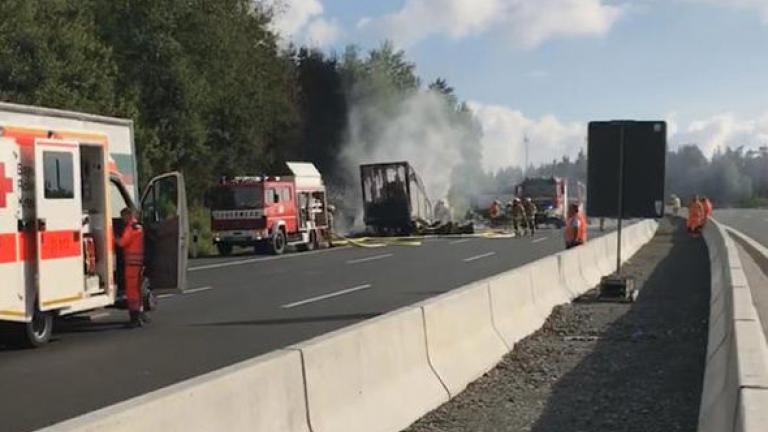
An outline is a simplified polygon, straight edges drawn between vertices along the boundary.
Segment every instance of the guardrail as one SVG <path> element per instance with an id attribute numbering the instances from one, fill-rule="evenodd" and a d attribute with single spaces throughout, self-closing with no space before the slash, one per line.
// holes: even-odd
<path id="1" fill-rule="evenodd" d="M 519 340 L 539 329 L 556 305 L 567 303 L 596 285 L 601 275 L 611 273 L 616 257 L 616 233 L 611 233 L 579 247 L 553 255 L 436 297 L 248 361 L 243 362 L 49 427 L 44 431 L 97 431 L 102 432 L 143 430 L 188 431 L 309 431 L 318 432 L 399 431 L 460 392 L 470 383 L 492 368 Z M 658 225 L 655 221 L 642 221 L 625 228 L 623 257 L 628 259 L 653 236 Z"/>
<path id="2" fill-rule="evenodd" d="M 711 297 L 706 365 L 700 409 L 698 430 L 702 432 L 762 432 L 768 430 L 768 347 L 752 298 L 751 289 L 743 270 L 741 261 L 734 241 L 715 220 L 704 229 L 704 237 L 709 251 L 711 275 Z"/>

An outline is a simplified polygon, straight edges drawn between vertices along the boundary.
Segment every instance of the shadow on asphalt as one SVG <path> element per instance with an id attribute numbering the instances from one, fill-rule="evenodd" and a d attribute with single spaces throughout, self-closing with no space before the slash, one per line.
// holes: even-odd
<path id="1" fill-rule="evenodd" d="M 295 324 L 319 322 L 350 321 L 358 321 L 370 319 L 379 316 L 381 313 L 364 313 L 360 314 L 353 314 L 335 315 L 289 318 L 283 318 L 260 320 L 247 320 L 205 323 L 191 324 L 195 327 L 242 326 L 259 326 L 278 325 Z"/>
<path id="2" fill-rule="evenodd" d="M 688 238 L 679 219 L 673 228 L 669 221 L 662 223 L 659 234 L 624 267 L 625 272 L 636 277 L 641 290 L 639 298 L 605 330 L 599 334 L 593 351 L 555 384 L 543 412 L 531 430 L 535 432 L 574 431 L 696 431 L 706 351 L 708 321 L 710 277 L 707 249 L 704 240 Z M 590 292 L 582 305 L 576 303 L 573 307 L 590 308 L 583 312 L 590 314 L 611 313 L 605 308 L 618 307 L 594 303 L 589 305 L 589 297 L 595 298 L 594 292 Z"/>

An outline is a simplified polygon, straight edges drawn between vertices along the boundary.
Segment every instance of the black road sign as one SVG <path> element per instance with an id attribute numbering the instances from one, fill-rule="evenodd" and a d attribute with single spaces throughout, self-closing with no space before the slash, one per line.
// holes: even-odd
<path id="1" fill-rule="evenodd" d="M 588 165 L 587 212 L 588 216 L 618 218 L 623 206 L 622 218 L 658 218 L 664 215 L 664 191 L 667 129 L 665 121 L 595 121 L 589 123 L 588 134 Z"/>

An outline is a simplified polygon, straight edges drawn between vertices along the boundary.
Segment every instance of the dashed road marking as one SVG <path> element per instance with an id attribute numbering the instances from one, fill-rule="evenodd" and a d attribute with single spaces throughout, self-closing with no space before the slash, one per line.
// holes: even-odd
<path id="1" fill-rule="evenodd" d="M 481 259 L 493 256 L 497 253 L 495 252 L 490 252 L 482 254 L 463 259 L 464 262 L 472 262 Z"/>
<path id="2" fill-rule="evenodd" d="M 161 294 L 156 297 L 159 299 L 161 299 L 173 297 L 177 294 Z"/>
<path id="3" fill-rule="evenodd" d="M 349 264 L 355 264 L 373 261 L 384 259 L 393 256 L 392 252 L 387 254 L 383 254 L 371 256 L 363 258 L 356 259 L 350 260 L 345 263 Z"/>
<path id="4" fill-rule="evenodd" d="M 240 265 L 269 261 L 302 257 L 323 253 L 351 248 L 349 246 L 341 246 L 328 249 L 289 254 L 285 255 L 264 257 L 246 259 L 237 261 L 230 261 L 219 263 L 209 264 L 191 267 L 188 268 L 188 271 L 196 271 L 221 268 Z"/>
<path id="5" fill-rule="evenodd" d="M 532 243 L 538 243 L 544 241 L 548 239 L 548 237 L 542 237 L 532 240 Z"/>
<path id="6" fill-rule="evenodd" d="M 315 302 L 324 300 L 359 291 L 371 288 L 372 284 L 365 284 L 357 286 L 314 297 L 287 304 L 281 306 L 282 308 L 287 309 Z"/>
<path id="7" fill-rule="evenodd" d="M 473 239 L 467 238 L 463 239 L 455 240 L 448 243 L 454 245 L 456 244 L 459 244 L 471 241 Z"/>
<path id="8" fill-rule="evenodd" d="M 195 288 L 187 290 L 184 291 L 184 294 L 191 294 L 206 291 L 211 290 L 214 288 L 211 286 L 205 286 L 203 287 Z"/>

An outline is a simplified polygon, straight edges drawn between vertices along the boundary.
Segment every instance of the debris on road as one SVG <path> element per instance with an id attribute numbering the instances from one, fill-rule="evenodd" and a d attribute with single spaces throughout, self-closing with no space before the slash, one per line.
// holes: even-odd
<path id="1" fill-rule="evenodd" d="M 486 431 L 589 432 L 610 431 L 692 431 L 696 429 L 707 340 L 709 295 L 709 264 L 704 240 L 687 238 L 680 223 L 673 231 L 669 221 L 664 221 L 654 239 L 640 250 L 625 266 L 625 271 L 636 279 L 641 291 L 636 304 L 596 301 L 596 291 L 591 291 L 573 303 L 557 307 L 540 330 L 518 343 L 500 364 L 451 401 L 424 417 L 409 428 L 407 432 Z"/>

